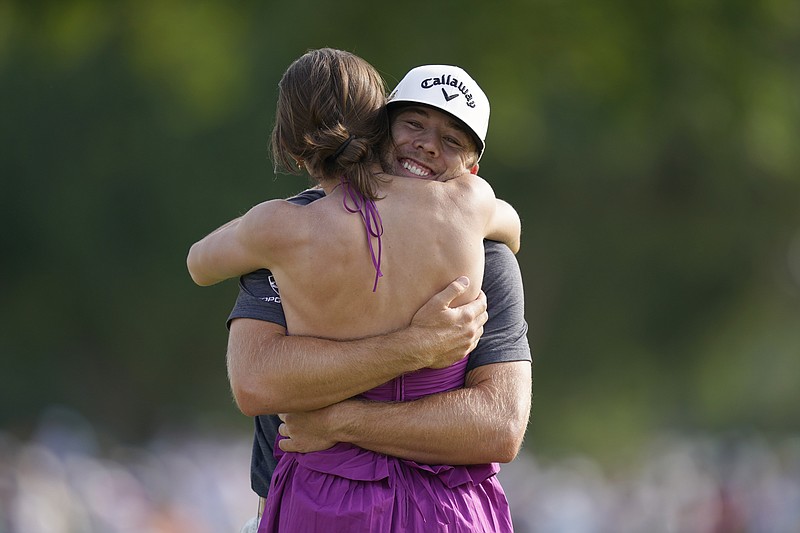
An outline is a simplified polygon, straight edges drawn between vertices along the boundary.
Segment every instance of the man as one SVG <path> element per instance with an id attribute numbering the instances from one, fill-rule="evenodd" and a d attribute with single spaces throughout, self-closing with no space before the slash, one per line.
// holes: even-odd
<path id="1" fill-rule="evenodd" d="M 278 289 L 266 270 L 242 277 L 239 299 L 229 318 L 228 368 L 232 389 L 242 413 L 257 417 L 251 473 L 253 490 L 265 499 L 275 461 L 272 448 L 278 428 L 284 437 L 280 445 L 283 450 L 306 452 L 325 449 L 338 442 L 349 442 L 373 451 L 430 464 L 476 464 L 512 461 L 521 446 L 530 410 L 531 360 L 526 336 L 521 279 L 516 261 L 506 246 L 486 240 L 486 262 L 483 289 L 489 304 L 488 322 L 483 298 L 452 310 L 449 305 L 465 288 L 458 279 L 423 306 L 406 329 L 375 337 L 343 342 L 287 335 Z M 388 101 L 394 145 L 382 160 L 388 173 L 413 178 L 446 180 L 467 171 L 477 173 L 489 119 L 488 101 L 476 83 L 460 68 L 434 65 L 413 69 L 398 85 Z M 447 367 L 471 351 L 464 389 L 432 395 L 412 402 L 382 403 L 350 399 L 401 374 L 427 367 Z M 310 203 L 325 194 L 314 188 L 296 197 L 296 203 Z M 474 143 L 460 143 L 453 129 L 467 132 Z M 260 414 L 289 412 L 280 419 Z"/>

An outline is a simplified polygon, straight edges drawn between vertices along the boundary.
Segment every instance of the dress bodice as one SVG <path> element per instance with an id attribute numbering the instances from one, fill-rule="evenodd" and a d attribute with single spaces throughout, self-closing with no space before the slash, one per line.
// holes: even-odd
<path id="1" fill-rule="evenodd" d="M 366 392 L 361 395 L 362 398 L 375 401 L 406 401 L 415 400 L 430 394 L 448 391 L 463 387 L 468 357 L 464 358 L 449 367 L 438 369 L 425 368 L 411 373 L 404 374 Z"/>

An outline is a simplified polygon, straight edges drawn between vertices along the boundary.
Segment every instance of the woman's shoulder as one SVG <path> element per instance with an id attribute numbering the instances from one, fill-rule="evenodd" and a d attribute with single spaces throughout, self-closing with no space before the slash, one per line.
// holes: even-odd
<path id="1" fill-rule="evenodd" d="M 441 184 L 449 197 L 461 210 L 470 214 L 470 216 L 487 216 L 494 210 L 496 199 L 494 191 L 490 184 L 486 180 L 475 174 L 465 173 Z"/>
<path id="2" fill-rule="evenodd" d="M 281 217 L 293 212 L 304 207 L 303 205 L 294 203 L 283 199 L 272 199 L 260 203 L 254 206 L 245 214 L 244 219 L 253 224 L 259 226 L 270 223 L 273 219 Z"/>
<path id="3" fill-rule="evenodd" d="M 488 195 L 495 196 L 492 188 L 488 181 L 476 174 L 468 173 L 464 173 L 446 182 L 444 182 L 453 186 L 468 190 L 477 194 Z"/>
<path id="4" fill-rule="evenodd" d="M 446 181 L 439 181 L 402 177 L 395 177 L 381 189 L 381 193 L 387 197 L 394 197 L 396 201 L 405 202 L 411 200 L 417 207 L 435 209 L 441 207 L 450 208 L 454 205 L 464 211 L 488 208 L 494 206 L 495 196 L 493 189 L 487 181 L 479 176 L 472 174 L 466 173 Z"/>
<path id="5" fill-rule="evenodd" d="M 307 225 L 302 223 L 303 211 L 311 207 L 320 201 L 312 202 L 308 204 L 298 204 L 288 200 L 280 199 L 274 199 L 259 203 L 249 210 L 242 219 L 242 228 L 245 237 L 253 246 L 274 248 L 284 245 L 290 245 L 302 237 L 302 233 L 306 231 Z"/>

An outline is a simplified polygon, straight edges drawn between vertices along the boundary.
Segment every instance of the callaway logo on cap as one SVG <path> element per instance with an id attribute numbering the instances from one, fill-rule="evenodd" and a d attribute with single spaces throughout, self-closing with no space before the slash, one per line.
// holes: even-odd
<path id="1" fill-rule="evenodd" d="M 475 81 L 462 68 L 446 65 L 426 65 L 411 69 L 387 98 L 389 106 L 401 103 L 420 103 L 436 108 L 449 114 L 463 122 L 475 136 L 478 143 L 479 159 L 485 148 L 485 139 L 488 128 L 490 109 L 488 98 Z"/>

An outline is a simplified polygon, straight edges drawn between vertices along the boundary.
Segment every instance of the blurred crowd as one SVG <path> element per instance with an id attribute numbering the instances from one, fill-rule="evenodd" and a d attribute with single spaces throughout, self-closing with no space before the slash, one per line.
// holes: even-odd
<path id="1" fill-rule="evenodd" d="M 0 431 L 0 533 L 217 533 L 236 532 L 256 512 L 256 499 L 249 487 L 248 469 L 251 442 L 248 435 L 223 435 L 164 433 L 141 447 L 103 446 L 91 424 L 73 412 L 61 410 L 45 416 L 38 431 L 26 443 Z M 756 434 L 723 439 L 668 436 L 659 439 L 623 468 L 608 473 L 597 462 L 583 456 L 543 462 L 531 450 L 524 450 L 512 464 L 505 465 L 500 475 L 511 504 L 517 532 L 557 533 L 694 532 L 702 533 L 745 532 L 781 533 L 800 532 L 800 436 L 769 442 Z"/>
<path id="2" fill-rule="evenodd" d="M 595 461 L 582 457 L 561 460 L 544 465 L 529 454 L 523 454 L 501 471 L 500 476 L 510 501 L 517 532 L 604 533 L 800 533 L 800 437 L 783 438 L 777 443 L 769 444 L 760 436 L 750 435 L 727 439 L 707 437 L 665 436 L 655 440 L 641 455 L 613 472 L 604 471 Z"/>
<path id="3" fill-rule="evenodd" d="M 134 447 L 103 444 L 103 439 L 85 419 L 71 411 L 55 410 L 46 414 L 38 430 L 28 442 L 21 442 L 0 432 L 0 533 L 207 533 L 238 532 L 241 526 L 257 510 L 257 499 L 249 488 L 249 462 L 251 443 L 246 435 L 210 435 L 165 432 L 144 445 Z"/>

